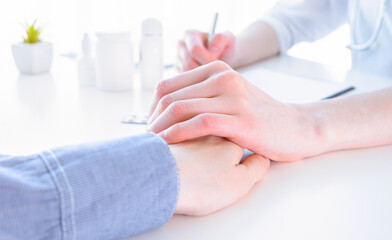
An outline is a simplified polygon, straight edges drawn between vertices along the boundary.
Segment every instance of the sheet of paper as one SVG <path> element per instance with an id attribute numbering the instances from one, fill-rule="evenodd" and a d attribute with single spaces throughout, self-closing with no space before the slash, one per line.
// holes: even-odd
<path id="1" fill-rule="evenodd" d="M 295 76 L 260 68 L 252 69 L 245 71 L 241 71 L 241 74 L 250 82 L 257 87 L 261 89 L 270 96 L 280 101 L 288 103 L 304 103 L 316 101 L 340 91 L 348 87 L 348 85 L 344 83 L 331 82 Z"/>

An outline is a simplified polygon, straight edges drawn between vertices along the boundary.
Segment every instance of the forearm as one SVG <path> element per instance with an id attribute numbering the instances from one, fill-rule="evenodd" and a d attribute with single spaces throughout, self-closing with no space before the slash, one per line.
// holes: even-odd
<path id="1" fill-rule="evenodd" d="M 262 20 L 258 20 L 249 26 L 240 34 L 236 38 L 236 44 L 234 57 L 228 61 L 229 65 L 235 68 L 253 63 L 273 56 L 279 54 L 279 44 L 277 36 L 275 32 L 267 23 Z"/>
<path id="2" fill-rule="evenodd" d="M 380 91 L 350 96 L 306 105 L 300 107 L 305 113 L 313 119 L 315 136 L 316 141 L 312 141 L 318 146 L 313 146 L 316 152 L 309 152 L 308 156 L 336 150 L 369 147 L 381 145 L 392 144 L 392 88 L 388 88 Z"/>

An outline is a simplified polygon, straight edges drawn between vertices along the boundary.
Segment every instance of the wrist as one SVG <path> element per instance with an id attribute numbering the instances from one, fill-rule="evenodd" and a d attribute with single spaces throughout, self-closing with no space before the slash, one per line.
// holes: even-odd
<path id="1" fill-rule="evenodd" d="M 243 66 L 246 65 L 246 61 L 244 61 L 244 57 L 246 60 L 246 56 L 244 56 L 244 48 L 243 50 L 244 40 L 246 43 L 246 39 L 241 35 L 237 35 L 235 40 L 235 44 L 231 54 L 230 53 L 225 62 L 231 66 L 233 68 L 238 68 Z"/>
<path id="2" fill-rule="evenodd" d="M 304 145 L 303 158 L 309 157 L 321 154 L 327 152 L 334 150 L 332 144 L 335 138 L 333 132 L 330 128 L 330 121 L 327 114 L 316 104 L 303 104 L 301 105 L 291 105 L 296 109 L 299 114 L 300 118 L 301 131 L 304 131 Z"/>
<path id="3" fill-rule="evenodd" d="M 178 191 L 177 201 L 174 213 L 176 214 L 180 214 L 184 213 L 184 191 L 182 181 L 183 175 L 178 163 L 178 162 L 181 157 L 185 157 L 183 156 L 184 152 L 176 145 L 168 145 L 171 152 L 176 162 L 178 171 Z"/>

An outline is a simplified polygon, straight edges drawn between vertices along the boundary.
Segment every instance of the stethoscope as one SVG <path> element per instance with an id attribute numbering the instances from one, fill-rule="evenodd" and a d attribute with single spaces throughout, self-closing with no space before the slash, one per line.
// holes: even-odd
<path id="1" fill-rule="evenodd" d="M 389 0 L 381 0 L 377 16 L 376 24 L 373 32 L 369 39 L 365 42 L 360 44 L 361 43 L 357 43 L 356 36 L 356 32 L 360 10 L 360 1 L 362 0 L 354 0 L 353 7 L 353 11 L 351 15 L 351 24 L 352 28 L 351 33 L 351 44 L 347 47 L 351 50 L 356 51 L 366 51 L 371 49 L 375 46 L 377 45 L 376 42 L 379 37 L 383 23 L 385 13 L 385 9 L 386 5 Z"/>

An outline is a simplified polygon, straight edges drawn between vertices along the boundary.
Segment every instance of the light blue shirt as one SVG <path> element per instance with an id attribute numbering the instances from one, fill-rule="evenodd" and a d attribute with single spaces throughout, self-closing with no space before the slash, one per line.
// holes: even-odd
<path id="1" fill-rule="evenodd" d="M 16 157 L 8 156 L 0 156 L 0 240 L 14 239 L 116 239 L 126 237 L 158 227 L 167 222 L 172 216 L 176 205 L 179 188 L 179 179 L 176 163 L 165 141 L 152 133 L 138 136 L 103 142 L 64 147 L 42 152 L 36 155 Z"/>

